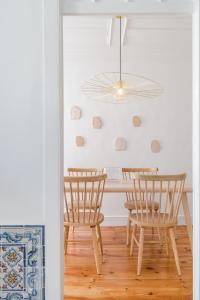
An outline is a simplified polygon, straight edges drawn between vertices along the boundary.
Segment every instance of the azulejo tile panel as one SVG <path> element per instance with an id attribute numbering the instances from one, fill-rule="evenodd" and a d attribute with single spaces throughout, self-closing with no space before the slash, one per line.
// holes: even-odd
<path id="1" fill-rule="evenodd" d="M 0 300 L 45 300 L 45 256 L 44 233 L 44 225 L 26 225 L 6 226 L 0 226 Z"/>

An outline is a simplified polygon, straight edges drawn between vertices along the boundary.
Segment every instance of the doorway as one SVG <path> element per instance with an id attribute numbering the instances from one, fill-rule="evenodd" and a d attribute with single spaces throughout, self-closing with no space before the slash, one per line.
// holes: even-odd
<path id="1" fill-rule="evenodd" d="M 63 50 L 64 65 L 64 97 L 66 105 L 64 109 L 65 128 L 70 129 L 71 135 L 64 135 L 65 153 L 65 166 L 83 167 L 88 166 L 114 168 L 131 165 L 142 166 L 149 164 L 159 167 L 163 173 L 179 172 L 184 170 L 189 174 L 188 179 L 189 184 L 192 185 L 192 106 L 191 102 L 192 94 L 192 21 L 191 16 L 172 16 L 168 15 L 164 17 L 152 16 L 128 16 L 129 24 L 124 43 L 124 68 L 129 72 L 141 73 L 152 77 L 163 84 L 164 92 L 160 99 L 152 102 L 151 100 L 141 103 L 131 103 L 117 107 L 112 104 L 98 103 L 90 101 L 81 94 L 80 87 L 82 82 L 96 73 L 115 69 L 118 55 L 117 40 L 117 25 L 113 25 L 111 36 L 108 40 L 108 25 L 112 16 L 105 16 L 96 17 L 80 16 L 65 16 L 63 22 L 64 52 Z M 108 226 L 124 226 L 126 221 L 126 212 L 123 208 L 124 199 L 121 195 L 117 196 L 118 205 L 116 205 L 116 197 L 106 196 L 104 209 L 106 217 L 104 222 Z M 114 151 L 114 137 L 125 135 L 128 142 L 128 147 L 125 152 L 119 154 Z M 151 154 L 150 143 L 156 135 L 162 146 L 160 154 Z M 92 127 L 92 116 L 100 116 L 104 122 L 101 131 L 95 131 Z M 127 120 L 132 120 L 134 114 L 141 116 L 143 123 L 138 132 Z M 74 105 L 80 109 L 80 119 L 72 119 L 70 112 Z M 76 145 L 76 136 L 83 136 L 85 143 L 81 148 Z M 150 273 L 154 270 L 156 274 L 160 274 L 158 270 L 147 264 L 146 266 Z M 83 277 L 87 278 L 91 276 L 85 269 L 82 273 Z M 105 145 L 103 155 L 97 151 L 102 149 L 102 145 Z M 119 229 L 118 236 L 122 236 L 123 228 Z M 180 212 L 180 224 L 184 222 L 183 217 Z M 108 269 L 109 274 L 115 274 L 112 268 Z M 105 133 L 110 143 L 105 143 Z M 73 256 L 70 265 L 72 269 L 74 260 Z M 80 251 L 89 251 L 84 246 Z M 162 284 L 165 286 L 168 274 Z M 149 293 L 154 293 L 151 286 Z M 191 263 L 191 257 L 186 259 Z M 96 285 L 91 283 L 92 289 Z M 81 282 L 80 277 L 76 282 Z M 158 286 L 153 287 L 157 290 Z"/>

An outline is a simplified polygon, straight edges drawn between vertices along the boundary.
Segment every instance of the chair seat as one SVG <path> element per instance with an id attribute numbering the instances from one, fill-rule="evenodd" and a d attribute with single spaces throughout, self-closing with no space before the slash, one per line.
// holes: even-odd
<path id="1" fill-rule="evenodd" d="M 90 204 L 90 201 L 86 201 L 85 205 L 85 209 L 89 209 L 91 207 L 95 209 L 95 208 L 99 208 L 100 206 L 98 203 L 96 204 L 97 203 L 93 204 L 94 203 Z M 84 205 L 84 201 L 80 201 L 79 204 L 79 209 L 83 209 Z M 75 209 L 78 208 L 78 204 L 76 201 L 73 205 Z M 72 207 L 71 203 L 70 202 L 69 208 L 71 211 Z"/>
<path id="2" fill-rule="evenodd" d="M 135 208 L 136 210 L 135 201 L 127 201 L 124 203 L 124 207 L 129 210 L 135 210 Z M 147 202 L 149 210 L 151 210 L 154 206 L 154 210 L 158 210 L 159 208 L 159 203 L 158 203 L 154 201 L 154 203 L 149 201 Z M 146 201 L 141 201 L 142 209 L 146 209 Z M 140 203 L 138 206 L 140 207 Z"/>
<path id="3" fill-rule="evenodd" d="M 69 218 L 68 220 L 67 213 L 64 214 L 64 225 L 67 226 L 94 226 L 98 225 L 102 223 L 104 219 L 104 215 L 101 213 L 100 213 L 97 221 L 96 217 L 96 213 L 94 212 L 79 212 L 79 214 L 75 213 L 74 214 L 70 213 L 69 214 Z"/>
<path id="4" fill-rule="evenodd" d="M 145 213 L 141 214 L 143 213 L 134 214 L 134 213 L 129 216 L 130 221 L 135 224 L 141 227 L 168 227 L 168 228 L 176 226 L 176 221 L 169 220 L 169 215 L 167 214 L 160 213 L 159 215 L 155 213 L 153 214 L 148 214 L 148 218 L 147 215 Z"/>

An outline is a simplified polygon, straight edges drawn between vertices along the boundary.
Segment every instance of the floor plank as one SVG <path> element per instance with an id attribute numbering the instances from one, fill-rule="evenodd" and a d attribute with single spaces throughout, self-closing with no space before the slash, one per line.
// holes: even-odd
<path id="1" fill-rule="evenodd" d="M 192 259 L 187 232 L 185 226 L 179 226 L 177 229 L 177 242 L 182 274 L 181 278 L 177 274 L 173 254 L 170 248 L 170 256 L 166 257 L 165 248 L 161 249 L 159 244 L 151 245 L 147 243 L 144 247 L 144 256 L 141 276 L 136 276 L 137 248 L 135 247 L 133 257 L 129 257 L 129 248 L 125 246 L 125 237 L 126 239 L 125 227 L 102 227 L 102 235 L 104 251 L 104 259 L 101 276 L 96 274 L 95 264 L 92 249 L 92 245 L 88 243 L 70 244 L 68 249 L 68 253 L 65 257 L 64 276 L 64 290 L 65 300 L 93 299 L 104 300 L 126 300 L 130 299 L 139 300 L 153 299 L 172 300 L 192 300 Z M 86 239 L 90 238 L 91 234 L 89 230 L 80 228 L 75 230 L 75 233 L 70 233 L 70 238 L 81 239 Z M 150 231 L 146 231 L 145 240 L 151 239 L 152 236 Z M 153 238 L 157 239 L 156 233 Z"/>

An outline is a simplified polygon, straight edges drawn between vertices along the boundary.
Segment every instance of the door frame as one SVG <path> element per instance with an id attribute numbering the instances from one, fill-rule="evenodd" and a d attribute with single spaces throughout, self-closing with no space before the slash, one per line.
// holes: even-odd
<path id="1" fill-rule="evenodd" d="M 64 150 L 63 133 L 63 67 L 62 42 L 63 38 L 62 33 L 62 19 L 65 9 L 64 0 L 43 0 L 43 59 L 44 63 L 43 67 L 44 107 L 44 180 L 45 217 L 46 231 L 46 242 L 48 246 L 46 249 L 46 297 L 48 300 L 63 299 L 63 289 L 64 275 L 63 258 L 64 254 L 63 249 L 63 166 L 64 162 L 63 155 Z M 192 15 L 193 17 L 193 238 L 193 300 L 200 300 L 200 200 L 200 130 L 199 87 L 200 83 L 199 72 L 199 27 L 200 9 L 199 0 L 195 0 L 195 8 Z"/>
<path id="2" fill-rule="evenodd" d="M 192 142 L 193 146 L 193 205 L 193 300 L 200 300 L 200 200 L 200 139 L 200 109 L 199 105 L 200 97 L 200 80 L 199 73 L 200 67 L 199 62 L 200 64 L 199 56 L 200 58 L 199 39 L 200 29 L 199 25 L 200 13 L 200 0 L 195 0 L 195 8 L 192 16 L 193 20 L 193 31 L 192 35 L 193 51 L 193 138 Z"/>

